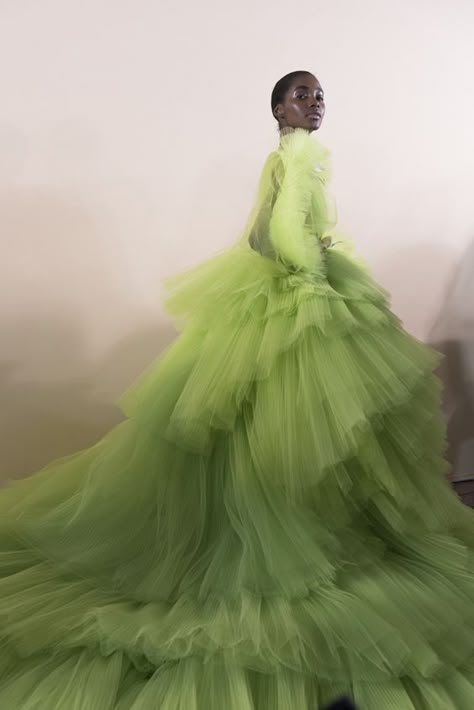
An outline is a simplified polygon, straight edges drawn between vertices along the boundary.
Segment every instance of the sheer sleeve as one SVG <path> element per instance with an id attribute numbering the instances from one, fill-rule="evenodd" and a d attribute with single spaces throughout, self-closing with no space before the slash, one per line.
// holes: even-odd
<path id="1" fill-rule="evenodd" d="M 326 155 L 324 148 L 314 142 L 304 129 L 297 129 L 282 136 L 279 150 L 270 154 L 264 166 L 259 186 L 257 203 L 252 215 L 248 238 L 249 244 L 263 255 L 280 262 L 291 272 L 316 272 L 322 262 L 320 239 L 323 233 L 327 216 L 325 209 L 324 190 L 324 182 L 318 174 L 318 160 Z"/>
<path id="2" fill-rule="evenodd" d="M 250 215 L 247 227 L 247 239 L 251 247 L 256 251 L 266 257 L 276 259 L 276 254 L 269 238 L 269 227 L 273 209 L 278 191 L 282 169 L 281 157 L 277 151 L 273 151 L 268 157 L 264 165 L 260 179 L 257 196 L 256 203 Z"/>
<path id="3" fill-rule="evenodd" d="M 320 248 L 311 229 L 312 199 L 315 185 L 314 144 L 308 132 L 302 129 L 292 131 L 282 136 L 279 153 L 281 160 L 281 166 L 275 177 L 278 187 L 269 225 L 269 238 L 280 260 L 293 271 L 311 271 L 315 269 L 320 256 Z"/>

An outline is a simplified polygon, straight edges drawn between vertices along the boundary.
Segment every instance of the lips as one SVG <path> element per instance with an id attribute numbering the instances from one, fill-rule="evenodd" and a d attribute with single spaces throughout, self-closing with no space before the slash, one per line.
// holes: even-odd
<path id="1" fill-rule="evenodd" d="M 321 113 L 317 112 L 310 112 L 310 113 L 306 115 L 311 118 L 316 118 L 321 119 Z"/>

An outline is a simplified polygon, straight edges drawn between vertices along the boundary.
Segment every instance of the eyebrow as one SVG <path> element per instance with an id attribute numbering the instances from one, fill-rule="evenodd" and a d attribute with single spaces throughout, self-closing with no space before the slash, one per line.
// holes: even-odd
<path id="1" fill-rule="evenodd" d="M 302 89 L 308 89 L 310 88 L 306 85 L 300 85 L 296 87 L 295 86 L 295 90 Z M 324 93 L 323 89 L 320 87 L 319 87 L 315 90 L 323 92 Z"/>

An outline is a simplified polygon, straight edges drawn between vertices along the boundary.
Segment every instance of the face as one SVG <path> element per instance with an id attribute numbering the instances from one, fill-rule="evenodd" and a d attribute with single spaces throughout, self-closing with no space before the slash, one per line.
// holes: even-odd
<path id="1" fill-rule="evenodd" d="M 304 128 L 310 132 L 317 130 L 320 126 L 325 113 L 324 92 L 318 80 L 312 75 L 304 75 L 297 76 L 286 93 L 283 102 L 278 104 L 275 108 L 275 115 L 279 122 L 280 128 L 285 126 L 298 127 Z"/>

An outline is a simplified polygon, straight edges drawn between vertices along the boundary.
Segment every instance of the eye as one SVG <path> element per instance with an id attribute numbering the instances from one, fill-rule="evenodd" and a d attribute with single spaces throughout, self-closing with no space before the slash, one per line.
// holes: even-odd
<path id="1" fill-rule="evenodd" d="M 301 94 L 297 94 L 297 98 L 299 99 L 303 99 L 307 97 L 307 93 L 301 93 L 303 94 L 299 93 Z"/>

